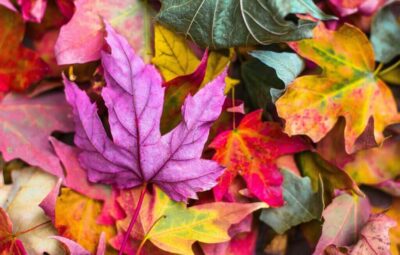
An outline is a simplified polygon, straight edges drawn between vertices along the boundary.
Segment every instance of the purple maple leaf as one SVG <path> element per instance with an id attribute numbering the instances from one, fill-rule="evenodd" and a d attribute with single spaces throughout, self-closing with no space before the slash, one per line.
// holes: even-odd
<path id="1" fill-rule="evenodd" d="M 160 120 L 163 107 L 164 89 L 160 75 L 154 66 L 147 64 L 137 55 L 122 36 L 116 33 L 110 25 L 106 24 L 107 35 L 106 40 L 111 49 L 111 53 L 103 52 L 102 59 L 107 85 L 102 92 L 102 96 L 108 109 L 112 141 L 107 135 L 97 113 L 97 106 L 91 103 L 85 92 L 80 90 L 74 83 L 64 79 L 67 100 L 73 108 L 76 128 L 75 143 L 81 150 L 79 157 L 80 163 L 88 172 L 89 181 L 115 185 L 120 188 L 131 188 L 146 183 L 154 183 L 164 190 L 172 199 L 179 201 L 185 201 L 189 198 L 197 198 L 196 192 L 211 189 L 216 183 L 216 179 L 223 173 L 223 168 L 213 161 L 200 158 L 212 124 L 219 116 L 225 97 L 223 93 L 224 87 L 225 71 L 193 96 L 188 95 L 182 108 L 182 122 L 170 132 L 162 136 L 160 132 Z"/>

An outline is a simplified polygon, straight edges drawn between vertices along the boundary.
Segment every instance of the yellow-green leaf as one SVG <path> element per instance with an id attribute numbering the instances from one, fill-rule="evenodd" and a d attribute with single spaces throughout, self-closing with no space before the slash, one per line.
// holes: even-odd
<path id="1" fill-rule="evenodd" d="M 379 144 L 383 139 L 383 131 L 386 126 L 400 120 L 392 93 L 382 80 L 378 79 L 374 73 L 375 66 L 373 49 L 367 37 L 356 27 L 346 24 L 336 31 L 327 30 L 322 24 L 315 29 L 313 38 L 290 43 L 292 47 L 297 53 L 319 65 L 322 69 L 322 73 L 315 75 L 306 75 L 298 78 L 291 84 L 286 92 L 276 103 L 278 115 L 286 120 L 285 130 L 289 135 L 303 134 L 307 135 L 315 142 L 321 140 L 333 127 L 341 115 L 346 119 L 345 135 L 345 148 L 348 153 L 352 153 L 356 150 L 354 144 L 366 128 L 371 117 L 373 121 L 373 137 Z"/>
<path id="2" fill-rule="evenodd" d="M 176 254 L 181 254 L 188 255 L 193 254 L 192 248 L 192 244 L 197 241 L 205 243 L 218 243 L 227 241 L 231 238 L 228 234 L 228 230 L 231 225 L 238 223 L 255 210 L 268 207 L 265 203 L 245 203 L 247 204 L 218 202 L 193 206 L 188 208 L 185 203 L 179 203 L 172 200 L 160 189 L 156 187 L 153 195 L 146 193 L 139 216 L 142 230 L 143 233 L 147 233 L 144 239 L 150 241 L 160 249 Z M 132 214 L 132 200 L 128 198 L 136 197 L 137 200 L 138 194 L 132 190 L 123 193 L 119 200 L 121 206 L 125 209 L 128 215 Z M 120 225 L 126 230 L 131 219 L 131 215 L 129 215 Z M 138 236 L 136 231 L 134 231 L 133 238 Z"/>

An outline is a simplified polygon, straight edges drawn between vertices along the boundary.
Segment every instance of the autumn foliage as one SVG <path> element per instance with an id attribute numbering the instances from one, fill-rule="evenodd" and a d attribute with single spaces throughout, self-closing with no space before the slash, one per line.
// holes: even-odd
<path id="1" fill-rule="evenodd" d="M 176 254 L 189 255 L 282 255 L 286 254 L 341 255 L 400 255 L 400 116 L 399 112 L 400 84 L 400 2 L 385 0 L 196 0 L 188 1 L 166 0 L 0 0 L 0 255 L 48 254 L 97 255 L 113 254 L 160 255 Z"/>

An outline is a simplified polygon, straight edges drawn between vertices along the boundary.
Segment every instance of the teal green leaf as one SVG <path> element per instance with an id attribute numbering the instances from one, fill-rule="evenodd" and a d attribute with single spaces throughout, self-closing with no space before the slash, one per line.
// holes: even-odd
<path id="1" fill-rule="evenodd" d="M 375 60 L 383 63 L 387 63 L 392 60 L 395 56 L 400 54 L 400 2 L 395 2 L 392 4 L 388 5 L 383 8 L 374 16 L 373 21 L 371 28 L 371 40 L 375 53 Z"/>
<path id="2" fill-rule="evenodd" d="M 278 10 L 280 16 L 285 16 L 290 13 L 299 13 L 308 14 L 317 19 L 322 20 L 330 20 L 337 19 L 337 17 L 330 15 L 328 15 L 323 12 L 316 6 L 312 0 L 294 0 L 290 1 L 274 0 L 270 0 L 272 5 Z"/>
<path id="3" fill-rule="evenodd" d="M 264 64 L 274 69 L 278 78 L 285 84 L 285 89 L 281 89 L 271 88 L 270 93 L 274 103 L 284 92 L 286 88 L 303 70 L 305 66 L 304 62 L 297 54 L 284 52 L 279 53 L 270 51 L 254 51 L 249 54 L 251 55 L 259 60 Z"/>
<path id="4" fill-rule="evenodd" d="M 284 176 L 283 192 L 285 203 L 284 207 L 276 208 L 268 208 L 263 210 L 260 219 L 274 229 L 277 233 L 282 234 L 289 229 L 298 224 L 321 218 L 321 214 L 323 209 L 323 202 L 321 194 L 313 192 L 310 179 L 307 177 L 302 178 L 297 176 L 289 170 L 283 170 L 282 172 Z"/>
<path id="5" fill-rule="evenodd" d="M 274 69 L 267 66 L 262 63 L 257 59 L 251 59 L 245 62 L 241 66 L 241 75 L 244 82 L 245 89 L 254 108 L 268 109 L 272 107 L 273 103 L 270 91 L 274 88 L 278 91 L 284 90 L 285 86 L 281 80 L 278 77 Z"/>
<path id="6" fill-rule="evenodd" d="M 307 20 L 299 20 L 297 24 L 290 20 L 286 20 L 284 16 L 278 16 L 279 12 L 269 0 L 221 0 L 217 1 L 213 0 L 161 0 L 162 6 L 161 10 L 157 17 L 160 22 L 176 31 L 183 34 L 191 39 L 200 46 L 215 49 L 228 48 L 236 46 L 246 46 L 260 44 L 268 44 L 281 42 L 294 41 L 311 37 L 313 29 L 317 23 Z"/>

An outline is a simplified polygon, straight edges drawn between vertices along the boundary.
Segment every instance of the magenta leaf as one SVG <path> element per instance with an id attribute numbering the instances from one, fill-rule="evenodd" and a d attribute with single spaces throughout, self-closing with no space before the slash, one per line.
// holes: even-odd
<path id="1" fill-rule="evenodd" d="M 73 125 L 70 108 L 61 93 L 52 93 L 31 99 L 26 97 L 14 94 L 8 94 L 0 104 L 0 151 L 6 161 L 19 158 L 31 165 L 37 166 L 54 175 L 63 178 L 63 172 L 59 160 L 53 151 L 47 139 L 54 130 L 68 132 L 73 130 Z"/>
<path id="2" fill-rule="evenodd" d="M 90 255 L 90 252 L 85 249 L 79 244 L 74 241 L 64 237 L 60 236 L 51 236 L 50 238 L 56 239 L 57 240 L 64 244 L 68 249 L 70 255 Z M 100 237 L 97 250 L 96 255 L 103 255 L 105 254 L 106 246 L 105 234 L 103 231 L 100 236 Z"/>
<path id="3" fill-rule="evenodd" d="M 59 194 L 59 191 L 61 187 L 62 182 L 62 178 L 59 178 L 59 179 L 56 184 L 53 188 L 48 194 L 41 202 L 39 205 L 45 213 L 51 220 L 54 225 L 55 222 L 55 213 L 56 201 Z"/>
<path id="4" fill-rule="evenodd" d="M 87 95 L 73 83 L 65 79 L 67 101 L 72 105 L 74 114 L 76 127 L 75 143 L 81 150 L 79 157 L 81 165 L 88 171 L 89 181 L 115 185 L 120 188 L 130 188 L 147 183 L 154 183 L 160 187 L 174 200 L 185 201 L 189 198 L 196 198 L 196 192 L 212 188 L 216 183 L 216 179 L 222 174 L 223 168 L 213 161 L 201 159 L 203 148 L 208 136 L 211 124 L 218 118 L 225 98 L 223 91 L 226 71 L 208 84 L 193 96 L 188 95 L 182 108 L 182 117 L 183 121 L 170 132 L 161 137 L 160 122 L 163 106 L 164 89 L 160 75 L 154 66 L 146 64 L 133 50 L 125 39 L 114 31 L 112 27 L 106 24 L 107 35 L 106 40 L 111 49 L 111 53 L 102 52 L 102 59 L 107 85 L 102 92 L 102 96 L 108 109 L 112 141 L 107 135 L 97 113 L 97 106 L 91 103 Z"/>

